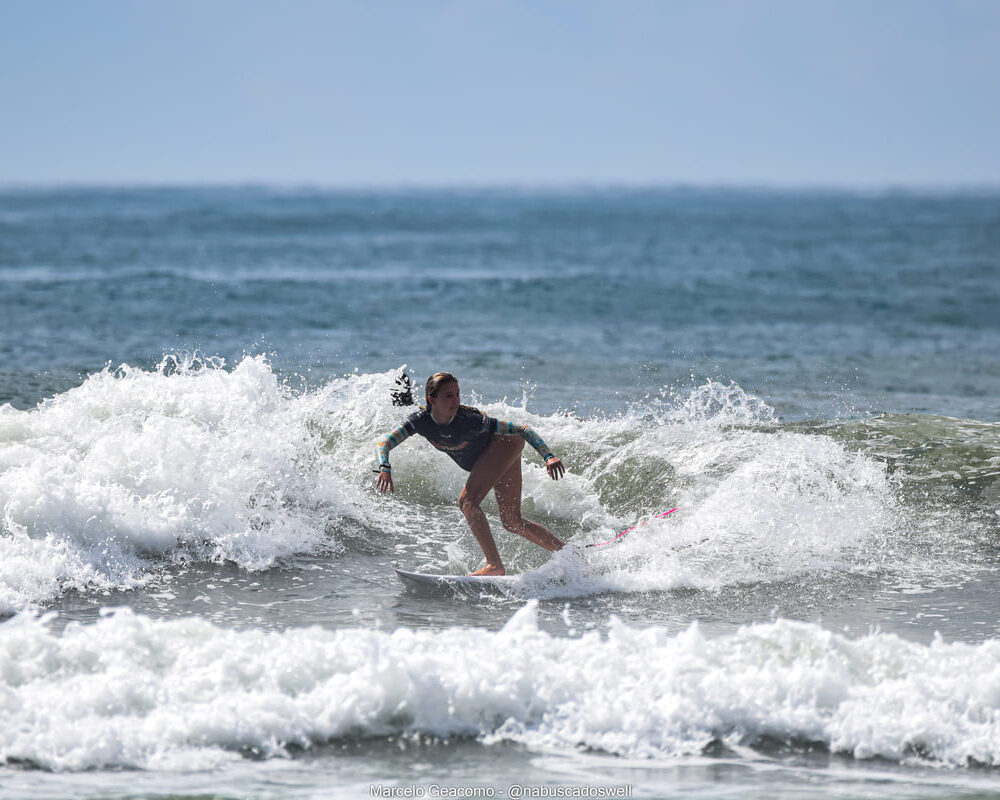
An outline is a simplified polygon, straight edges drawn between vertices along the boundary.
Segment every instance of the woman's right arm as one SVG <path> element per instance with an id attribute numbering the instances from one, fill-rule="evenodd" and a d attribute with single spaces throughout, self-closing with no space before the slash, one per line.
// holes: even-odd
<path id="1" fill-rule="evenodd" d="M 389 451 L 406 439 L 411 435 L 404 423 L 399 426 L 378 443 L 377 450 L 379 469 L 376 485 L 379 491 L 383 493 L 387 491 L 392 492 L 394 488 L 391 475 L 391 466 L 389 462 Z"/>

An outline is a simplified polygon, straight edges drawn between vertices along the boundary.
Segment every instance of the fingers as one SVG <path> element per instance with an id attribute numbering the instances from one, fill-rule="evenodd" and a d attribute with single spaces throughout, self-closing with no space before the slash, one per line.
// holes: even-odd
<path id="1" fill-rule="evenodd" d="M 546 468 L 550 476 L 553 480 L 557 480 L 565 475 L 565 468 L 561 461 L 557 458 L 549 460 L 546 464 Z"/>

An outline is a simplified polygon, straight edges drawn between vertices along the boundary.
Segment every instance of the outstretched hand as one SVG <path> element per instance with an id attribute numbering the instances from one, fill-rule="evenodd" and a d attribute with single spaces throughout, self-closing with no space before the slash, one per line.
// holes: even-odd
<path id="1" fill-rule="evenodd" d="M 378 491 L 382 493 L 389 492 L 393 492 L 394 488 L 391 473 L 387 470 L 383 470 L 379 472 L 376 483 Z"/>
<path id="2" fill-rule="evenodd" d="M 557 480 L 565 474 L 565 467 L 559 458 L 553 456 L 546 460 L 545 465 L 549 475 L 553 480 Z"/>

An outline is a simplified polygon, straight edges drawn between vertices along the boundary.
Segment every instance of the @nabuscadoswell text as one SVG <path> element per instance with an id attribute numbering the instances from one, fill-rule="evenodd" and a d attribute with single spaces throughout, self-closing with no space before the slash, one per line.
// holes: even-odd
<path id="1" fill-rule="evenodd" d="M 514 784 L 504 787 L 436 784 L 422 785 L 400 785 L 370 784 L 370 797 L 375 798 L 505 798 L 509 800 L 524 800 L 528 798 L 572 798 L 597 800 L 608 798 L 632 798 L 632 788 L 630 784 L 615 786 L 579 784 Z"/>

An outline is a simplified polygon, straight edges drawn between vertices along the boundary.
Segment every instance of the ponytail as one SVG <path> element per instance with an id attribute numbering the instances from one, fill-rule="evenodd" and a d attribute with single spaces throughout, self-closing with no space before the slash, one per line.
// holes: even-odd
<path id="1" fill-rule="evenodd" d="M 396 378 L 395 383 L 398 388 L 390 390 L 393 406 L 410 406 L 415 404 L 412 394 L 412 385 L 408 374 L 404 371 Z"/>

